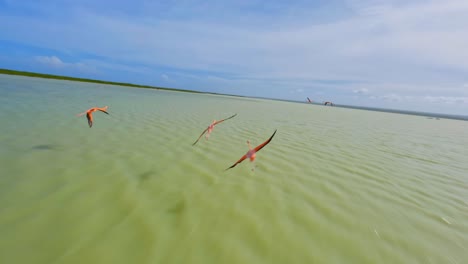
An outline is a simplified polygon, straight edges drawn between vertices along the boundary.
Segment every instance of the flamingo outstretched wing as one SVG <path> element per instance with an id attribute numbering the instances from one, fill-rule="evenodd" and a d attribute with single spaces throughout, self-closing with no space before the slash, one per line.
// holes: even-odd
<path id="1" fill-rule="evenodd" d="M 254 148 L 256 152 L 257 152 L 269 143 L 272 139 L 276 133 L 277 130 L 275 130 L 275 131 L 270 138 L 263 143 Z"/>
<path id="2" fill-rule="evenodd" d="M 77 117 L 84 115 L 85 113 L 88 121 L 88 123 L 89 127 L 91 128 L 93 124 L 93 120 L 92 113 L 98 110 L 105 113 L 109 115 L 110 114 L 106 111 L 108 108 L 108 106 L 106 106 L 101 108 L 97 107 L 94 107 L 89 109 L 85 112 L 76 115 L 79 116 Z"/>
<path id="3" fill-rule="evenodd" d="M 216 125 L 224 121 L 232 118 L 236 116 L 237 114 L 237 113 L 229 117 L 218 121 L 213 124 Z"/>
<path id="4" fill-rule="evenodd" d="M 234 167 L 238 164 L 245 160 L 247 157 L 246 153 L 245 155 L 244 155 L 235 163 L 231 166 L 226 169 L 226 170 L 230 169 Z"/>
<path id="5" fill-rule="evenodd" d="M 277 131 L 278 130 L 275 130 L 271 137 L 267 140 L 261 144 L 254 148 L 255 152 L 257 152 L 267 145 L 272 139 L 275 135 Z M 247 158 L 247 154 L 243 155 L 238 161 L 228 168 L 226 170 L 230 169 L 234 167 L 238 164 L 245 160 Z"/>
<path id="6" fill-rule="evenodd" d="M 207 132 L 208 128 L 208 126 L 200 135 L 196 141 L 192 144 L 192 146 L 196 144 L 205 133 Z"/>
<path id="7" fill-rule="evenodd" d="M 89 127 L 91 128 L 93 124 L 92 116 L 91 113 L 87 113 L 86 115 L 88 122 Z"/>
<path id="8" fill-rule="evenodd" d="M 204 134 L 208 131 L 208 126 L 200 135 L 196 141 L 192 144 L 192 146 L 196 144 Z M 213 124 L 213 126 L 218 124 L 224 121 L 232 118 L 236 116 L 237 114 L 237 113 L 235 114 L 234 115 L 224 119 L 218 121 Z"/>
<path id="9" fill-rule="evenodd" d="M 108 106 L 106 106 L 101 108 L 97 108 L 95 109 L 105 113 L 109 115 L 110 114 L 106 111 L 108 108 Z"/>

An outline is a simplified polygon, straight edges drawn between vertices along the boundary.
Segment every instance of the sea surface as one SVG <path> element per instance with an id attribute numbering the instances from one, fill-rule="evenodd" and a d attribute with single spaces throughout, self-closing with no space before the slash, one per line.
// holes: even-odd
<path id="1" fill-rule="evenodd" d="M 468 263 L 468 121 L 453 120 L 277 101 L 135 88 L 97 84 L 0 75 L 0 263 L 126 263 L 402 263 Z M 225 170 L 248 151 L 247 139 L 255 146 L 269 138 L 276 129 L 276 135 L 268 145 L 258 152 L 255 162 L 245 161 L 230 170 Z M 109 115 L 95 111 L 93 128 L 89 128 L 85 117 L 75 115 L 92 107 L 107 105 Z M 238 116 L 216 125 L 208 141 L 203 137 L 195 146 L 191 145 L 213 120 L 220 120 L 234 114 Z"/>

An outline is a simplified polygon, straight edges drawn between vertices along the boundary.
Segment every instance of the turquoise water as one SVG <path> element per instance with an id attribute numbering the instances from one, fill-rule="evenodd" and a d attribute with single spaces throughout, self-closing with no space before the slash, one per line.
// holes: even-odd
<path id="1" fill-rule="evenodd" d="M 467 263 L 468 257 L 468 122 L 444 119 L 437 120 L 424 117 L 255 99 L 207 95 L 0 75 L 0 263 Z M 223 171 L 247 152 L 246 139 L 256 146 L 271 136 L 276 128 L 278 132 L 270 144 L 260 151 L 255 162 L 245 161 L 229 171 Z M 90 130 L 85 117 L 75 116 L 91 107 L 109 105 L 109 115 L 94 112 L 95 124 Z M 236 117 L 216 126 L 209 139 L 192 144 L 213 119 L 222 119 L 237 113 Z"/>

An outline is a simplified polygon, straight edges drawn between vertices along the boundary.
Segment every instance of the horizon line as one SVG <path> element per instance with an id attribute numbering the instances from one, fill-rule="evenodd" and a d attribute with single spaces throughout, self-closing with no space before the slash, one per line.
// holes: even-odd
<path id="1" fill-rule="evenodd" d="M 119 82 L 95 79 L 75 77 L 68 76 L 34 72 L 0 68 L 0 74 L 12 75 L 36 78 L 75 81 L 82 82 L 106 84 L 111 85 L 116 85 L 129 87 L 151 89 L 171 91 L 217 95 L 237 97 L 262 99 L 280 101 L 292 102 L 317 105 L 325 106 L 321 103 L 319 103 L 295 100 L 256 96 L 247 96 L 212 92 L 208 92 L 178 88 L 162 87 L 158 86 Z M 436 118 L 440 117 L 455 120 L 468 121 L 468 115 L 461 115 L 438 113 L 424 112 L 396 109 L 362 106 L 355 105 L 335 104 L 334 102 L 334 107 L 346 108 L 353 109 L 401 114 L 415 115 L 419 116 L 436 117 Z"/>

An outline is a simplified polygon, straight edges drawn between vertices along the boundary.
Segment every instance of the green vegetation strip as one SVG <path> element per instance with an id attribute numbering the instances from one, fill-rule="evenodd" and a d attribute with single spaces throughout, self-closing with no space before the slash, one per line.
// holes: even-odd
<path id="1" fill-rule="evenodd" d="M 105 81 L 99 80 L 80 78 L 71 77 L 55 75 L 36 73 L 30 72 L 20 71 L 5 69 L 0 69 L 0 74 L 17 75 L 31 77 L 44 78 L 51 79 L 64 80 L 96 83 L 114 85 L 126 86 L 140 88 L 158 89 L 162 90 L 177 91 L 181 92 L 202 93 L 201 92 L 189 90 L 170 88 L 152 86 L 144 85 L 140 85 L 129 83 L 125 83 Z"/>

